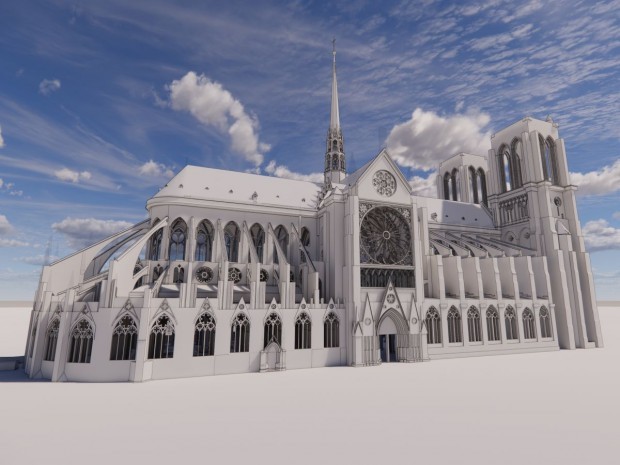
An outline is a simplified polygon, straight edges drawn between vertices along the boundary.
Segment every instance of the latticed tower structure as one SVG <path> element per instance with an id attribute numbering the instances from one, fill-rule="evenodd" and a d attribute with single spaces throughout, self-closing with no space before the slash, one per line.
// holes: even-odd
<path id="1" fill-rule="evenodd" d="M 346 164 L 342 131 L 340 126 L 338 96 L 336 68 L 336 61 L 335 38 L 333 44 L 332 92 L 330 124 L 327 135 L 326 142 L 325 168 L 324 171 L 324 184 L 326 189 L 330 187 L 333 182 L 337 183 L 344 179 L 346 171 Z"/>

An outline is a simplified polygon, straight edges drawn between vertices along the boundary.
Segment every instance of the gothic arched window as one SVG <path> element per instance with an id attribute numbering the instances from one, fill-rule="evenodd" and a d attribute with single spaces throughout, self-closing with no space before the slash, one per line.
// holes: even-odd
<path id="1" fill-rule="evenodd" d="M 540 309 L 539 315 L 541 335 L 542 338 L 552 338 L 551 323 L 550 316 L 547 308 L 543 306 Z"/>
<path id="2" fill-rule="evenodd" d="M 444 197 L 445 200 L 450 200 L 451 196 L 451 188 L 450 183 L 451 179 L 450 175 L 447 171 L 444 175 L 443 179 Z"/>
<path id="3" fill-rule="evenodd" d="M 45 350 L 43 359 L 46 361 L 55 361 L 55 354 L 57 345 L 60 322 L 59 318 L 55 318 L 49 326 L 46 333 Z"/>
<path id="4" fill-rule="evenodd" d="M 136 356 L 136 350 L 138 330 L 137 324 L 132 316 L 128 315 L 125 315 L 120 318 L 113 331 L 111 346 L 110 360 L 116 361 L 119 360 L 135 360 Z"/>
<path id="5" fill-rule="evenodd" d="M 171 231 L 169 253 L 169 257 L 170 261 L 180 260 L 184 261 L 187 235 L 187 227 L 184 221 L 179 218 L 173 224 L 170 230 Z"/>
<path id="6" fill-rule="evenodd" d="M 195 261 L 212 261 L 212 253 L 214 234 L 214 228 L 210 221 L 204 220 L 198 226 L 196 234 L 196 242 Z"/>
<path id="7" fill-rule="evenodd" d="M 264 259 L 263 255 L 265 240 L 265 233 L 263 228 L 260 224 L 256 223 L 250 228 L 250 233 L 252 240 L 254 246 L 258 257 L 259 262 L 263 263 Z"/>
<path id="8" fill-rule="evenodd" d="M 440 344 L 442 341 L 441 318 L 437 310 L 432 306 L 427 312 L 425 321 L 427 329 L 427 344 Z"/>
<path id="9" fill-rule="evenodd" d="M 524 339 L 536 339 L 536 329 L 535 320 L 534 316 L 532 312 L 528 307 L 523 312 L 522 318 L 523 322 L 524 334 Z"/>
<path id="10" fill-rule="evenodd" d="M 231 326 L 230 352 L 232 353 L 249 352 L 250 328 L 250 323 L 248 318 L 244 313 L 239 313 L 235 318 Z"/>
<path id="11" fill-rule="evenodd" d="M 448 313 L 447 317 L 448 331 L 449 343 L 462 343 L 461 317 L 459 311 L 455 307 L 451 307 Z"/>
<path id="12" fill-rule="evenodd" d="M 149 259 L 154 261 L 159 260 L 161 251 L 161 246 L 163 234 L 163 230 L 161 228 L 154 232 L 150 239 L 149 250 Z M 158 221 L 156 219 L 156 224 Z"/>
<path id="13" fill-rule="evenodd" d="M 324 348 L 335 348 L 339 347 L 339 320 L 334 312 L 330 312 L 325 318 L 324 323 Z"/>
<path id="14" fill-rule="evenodd" d="M 501 336 L 499 318 L 497 310 L 492 306 L 487 309 L 486 316 L 487 325 L 488 341 L 501 341 Z"/>
<path id="15" fill-rule="evenodd" d="M 473 203 L 478 204 L 479 202 L 479 193 L 478 186 L 477 173 L 474 167 L 470 166 L 468 170 L 469 174 L 470 182 L 470 188 L 471 190 Z"/>
<path id="16" fill-rule="evenodd" d="M 282 325 L 280 317 L 275 313 L 271 313 L 265 321 L 264 326 L 264 348 L 273 340 L 279 345 L 281 345 L 282 329 Z"/>
<path id="17" fill-rule="evenodd" d="M 172 358 L 174 353 L 175 333 L 175 328 L 173 323 L 168 315 L 162 315 L 156 320 L 151 329 L 149 341 L 149 349 L 148 358 L 151 359 Z"/>
<path id="18" fill-rule="evenodd" d="M 467 314 L 468 326 L 468 334 L 469 342 L 482 342 L 482 331 L 481 324 L 480 313 L 476 307 L 472 306 L 468 310 Z"/>
<path id="19" fill-rule="evenodd" d="M 311 349 L 311 320 L 308 314 L 303 311 L 297 318 L 295 322 L 295 349 Z"/>
<path id="20" fill-rule="evenodd" d="M 479 197 L 481 204 L 487 205 L 487 195 L 486 178 L 484 170 L 480 167 L 477 172 L 477 180 Z"/>
<path id="21" fill-rule="evenodd" d="M 224 231 L 224 239 L 228 260 L 231 262 L 237 262 L 239 255 L 240 231 L 238 225 L 231 221 L 225 226 Z"/>
<path id="22" fill-rule="evenodd" d="M 508 306 L 505 312 L 505 316 L 506 336 L 507 340 L 514 340 L 518 339 L 518 327 L 517 318 L 514 309 L 510 306 Z"/>
<path id="23" fill-rule="evenodd" d="M 539 141 L 543 171 L 543 176 L 544 180 L 550 181 L 554 184 L 559 184 L 556 153 L 555 141 L 550 136 L 545 139 L 539 134 Z"/>
<path id="24" fill-rule="evenodd" d="M 498 163 L 499 167 L 500 181 L 502 192 L 506 192 L 511 191 L 513 187 L 512 178 L 511 178 L 513 170 L 512 167 L 512 159 L 510 151 L 506 145 L 501 145 L 498 155 Z"/>
<path id="25" fill-rule="evenodd" d="M 452 170 L 451 177 L 452 200 L 455 201 L 460 201 L 460 175 L 459 171 L 456 168 Z"/>
<path id="26" fill-rule="evenodd" d="M 180 265 L 179 265 L 174 268 L 173 273 L 173 283 L 178 284 L 185 282 L 185 268 Z"/>
<path id="27" fill-rule="evenodd" d="M 512 189 L 518 188 L 522 186 L 522 172 L 521 165 L 523 157 L 523 148 L 521 140 L 519 138 L 515 138 L 512 142 L 511 147 L 511 170 Z"/>
<path id="28" fill-rule="evenodd" d="M 302 227 L 300 241 L 302 246 L 307 249 L 310 245 L 310 233 L 307 227 Z M 301 261 L 305 263 L 306 261 L 306 257 L 304 252 L 302 251 L 300 255 Z"/>
<path id="29" fill-rule="evenodd" d="M 94 333 L 91 325 L 87 320 L 83 319 L 75 324 L 71 333 L 70 349 L 68 361 L 70 363 L 90 363 Z"/>
<path id="30" fill-rule="evenodd" d="M 282 250 L 285 256 L 288 257 L 288 253 L 289 235 L 286 229 L 281 224 L 274 230 L 276 239 Z M 274 263 L 279 263 L 277 251 L 274 255 Z"/>
<path id="31" fill-rule="evenodd" d="M 214 355 L 214 347 L 216 328 L 215 319 L 208 313 L 202 313 L 195 323 L 193 356 L 210 356 Z"/>

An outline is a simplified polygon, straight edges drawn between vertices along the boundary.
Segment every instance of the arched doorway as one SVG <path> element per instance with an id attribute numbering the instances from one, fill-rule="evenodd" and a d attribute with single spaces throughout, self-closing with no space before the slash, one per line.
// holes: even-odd
<path id="1" fill-rule="evenodd" d="M 380 351 L 381 361 L 384 363 L 397 362 L 401 361 L 401 355 L 399 349 L 402 345 L 402 341 L 407 339 L 408 330 L 406 322 L 400 313 L 391 307 L 387 312 L 385 312 L 379 321 L 377 328 L 378 339 Z"/>

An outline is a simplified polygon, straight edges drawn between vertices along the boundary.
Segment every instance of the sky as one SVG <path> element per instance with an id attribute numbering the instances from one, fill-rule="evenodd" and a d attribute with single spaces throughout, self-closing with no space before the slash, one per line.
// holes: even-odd
<path id="1" fill-rule="evenodd" d="M 69 1 L 19 1 L 0 4 L 0 300 L 32 300 L 44 258 L 60 257 L 146 218 L 145 201 L 186 164 L 259 173 L 264 175 L 321 181 L 330 107 L 332 38 L 336 38 L 341 123 L 349 171 L 355 170 L 387 146 L 418 194 L 434 196 L 435 167 L 448 156 L 461 151 L 486 155 L 492 134 L 528 115 L 542 119 L 551 114 L 565 142 L 572 182 L 579 185 L 578 208 L 593 266 L 598 299 L 620 299 L 620 7 L 620 1 L 409 1 L 204 2 L 147 0 Z"/>

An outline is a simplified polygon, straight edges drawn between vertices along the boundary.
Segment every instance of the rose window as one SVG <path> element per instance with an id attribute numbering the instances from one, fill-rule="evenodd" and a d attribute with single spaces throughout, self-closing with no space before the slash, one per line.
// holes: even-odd
<path id="1" fill-rule="evenodd" d="M 364 216 L 360 230 L 360 257 L 362 263 L 371 264 L 394 265 L 412 265 L 411 236 L 408 222 L 404 218 L 397 210 L 387 207 L 377 207 L 372 209 Z"/>
<path id="2" fill-rule="evenodd" d="M 384 196 L 389 197 L 393 195 L 396 189 L 396 181 L 392 174 L 384 170 L 380 170 L 375 173 L 373 177 L 373 185 L 376 190 L 380 195 Z"/>
<path id="3" fill-rule="evenodd" d="M 269 274 L 265 269 L 261 269 L 260 272 L 260 281 L 262 282 L 266 282 L 269 278 Z"/>
<path id="4" fill-rule="evenodd" d="M 213 275 L 213 270 L 211 268 L 206 266 L 202 266 L 197 269 L 195 273 L 196 280 L 201 283 L 208 283 L 212 281 L 214 274 Z"/>
<path id="5" fill-rule="evenodd" d="M 228 281 L 232 281 L 236 284 L 240 282 L 242 277 L 242 273 L 239 269 L 235 267 L 231 267 L 228 271 Z"/>

